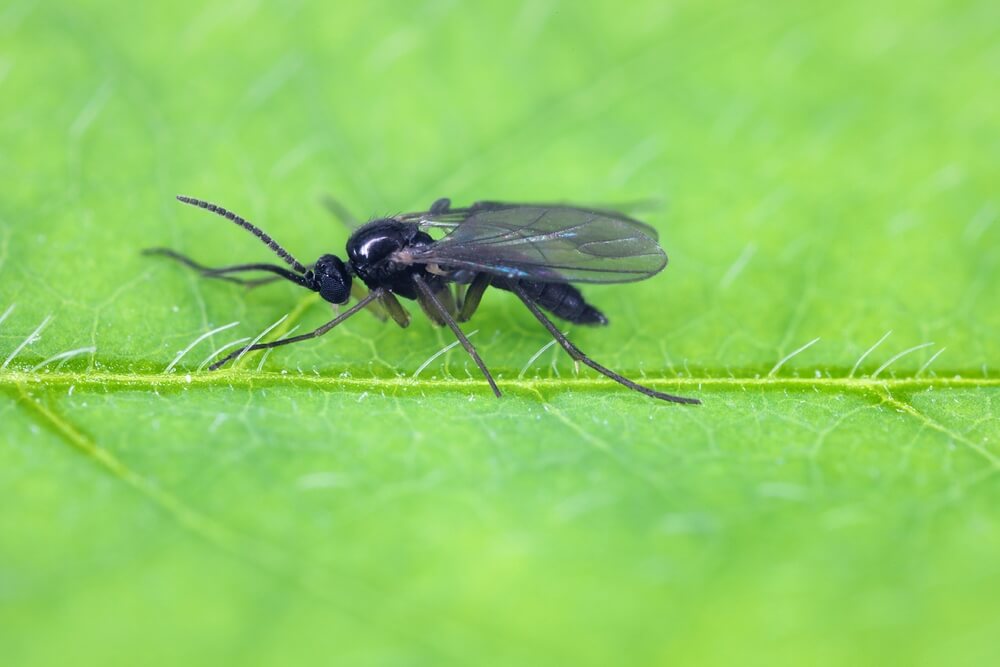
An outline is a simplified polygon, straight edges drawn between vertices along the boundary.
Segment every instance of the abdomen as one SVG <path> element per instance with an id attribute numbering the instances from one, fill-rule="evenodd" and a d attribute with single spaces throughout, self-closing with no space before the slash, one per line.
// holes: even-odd
<path id="1" fill-rule="evenodd" d="M 600 311 L 586 302 L 581 292 L 570 284 L 562 283 L 541 283 L 522 281 L 518 284 L 536 304 L 559 318 L 576 324 L 593 325 L 606 325 L 609 321 Z M 495 285 L 503 289 L 510 289 L 497 281 Z"/>

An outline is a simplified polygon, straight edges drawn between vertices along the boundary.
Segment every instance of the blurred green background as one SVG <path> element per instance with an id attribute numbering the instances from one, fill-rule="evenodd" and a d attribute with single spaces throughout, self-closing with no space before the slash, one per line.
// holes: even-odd
<path id="1" fill-rule="evenodd" d="M 1000 12 L 995 2 L 639 2 L 220 2 L 16 2 L 0 6 L 0 593 L 0 660 L 4 664 L 558 664 L 997 664 L 1000 627 L 1000 457 L 1000 320 L 998 203 Z M 612 319 L 608 329 L 571 329 L 571 337 L 599 361 L 665 390 L 701 397 L 701 409 L 662 405 L 581 372 L 554 347 L 530 361 L 548 337 L 509 294 L 491 293 L 467 329 L 508 395 L 496 402 L 460 348 L 421 365 L 451 341 L 419 316 L 407 332 L 360 316 L 326 338 L 250 359 L 236 371 L 208 375 L 195 369 L 212 351 L 290 314 L 274 334 L 327 320 L 330 310 L 287 285 L 247 291 L 198 279 L 174 265 L 138 255 L 142 247 L 167 244 L 212 265 L 268 259 L 258 242 L 221 220 L 175 203 L 177 192 L 207 198 L 249 217 L 305 261 L 342 249 L 348 233 L 323 210 L 319 197 L 333 194 L 361 218 L 423 208 L 437 197 L 609 203 L 659 199 L 642 217 L 658 228 L 672 266 L 649 282 L 584 290 Z M 166 366 L 198 336 L 233 321 L 238 324 L 199 343 L 168 375 Z"/>

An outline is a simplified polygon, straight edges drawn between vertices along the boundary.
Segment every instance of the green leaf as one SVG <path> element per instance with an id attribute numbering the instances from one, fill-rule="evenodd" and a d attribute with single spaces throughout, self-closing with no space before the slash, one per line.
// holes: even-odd
<path id="1" fill-rule="evenodd" d="M 16 3 L 0 11 L 0 152 L 0 645 L 4 664 L 695 664 L 997 664 L 1000 539 L 999 294 L 997 14 L 991 2 L 723 3 L 611 2 L 267 4 L 230 0 L 220 3 Z M 319 204 L 329 193 L 360 217 L 424 208 L 438 197 L 621 204 L 656 197 L 662 204 L 637 214 L 658 228 L 672 265 L 642 284 L 584 288 L 612 320 L 609 328 L 570 328 L 570 337 L 597 360 L 651 386 L 704 400 L 700 408 L 660 404 L 575 367 L 509 293 L 489 293 L 467 329 L 507 395 L 496 401 L 460 347 L 434 356 L 453 341 L 418 315 L 406 332 L 362 314 L 323 339 L 243 359 L 236 369 L 211 374 L 197 367 L 221 346 L 279 323 L 269 337 L 307 330 L 330 318 L 329 307 L 285 284 L 251 290 L 205 280 L 141 248 L 167 245 L 212 265 L 268 259 L 259 242 L 222 220 L 174 202 L 177 192 L 211 199 L 250 218 L 306 262 L 342 247 L 348 233 Z"/>

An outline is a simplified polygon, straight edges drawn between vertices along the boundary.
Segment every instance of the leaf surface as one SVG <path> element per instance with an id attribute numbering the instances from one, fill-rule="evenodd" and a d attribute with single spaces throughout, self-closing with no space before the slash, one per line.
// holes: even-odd
<path id="1" fill-rule="evenodd" d="M 999 204 L 996 191 L 997 11 L 987 2 L 770 3 L 766 10 L 737 3 L 385 3 L 268 5 L 237 0 L 215 4 L 91 2 L 61 8 L 17 2 L 0 13 L 0 489 L 0 640 L 5 664 L 276 664 L 748 664 L 996 664 L 1000 543 Z M 612 320 L 609 328 L 569 328 L 571 338 L 601 363 L 663 390 L 702 398 L 700 409 L 661 405 L 575 368 L 510 294 L 489 292 L 468 330 L 507 395 L 497 402 L 459 347 L 434 356 L 453 341 L 418 315 L 405 332 L 362 314 L 323 339 L 244 359 L 232 372 L 198 371 L 214 351 L 239 338 L 307 331 L 330 318 L 329 307 L 285 284 L 250 290 L 202 279 L 140 248 L 167 245 L 210 265 L 269 260 L 267 249 L 232 224 L 174 202 L 177 192 L 211 199 L 251 219 L 303 261 L 342 250 L 348 231 L 325 212 L 319 197 L 333 194 L 360 218 L 426 208 L 435 198 L 573 202 L 606 207 L 657 197 L 661 206 L 634 214 L 656 227 L 672 264 L 651 281 L 583 290 Z"/>

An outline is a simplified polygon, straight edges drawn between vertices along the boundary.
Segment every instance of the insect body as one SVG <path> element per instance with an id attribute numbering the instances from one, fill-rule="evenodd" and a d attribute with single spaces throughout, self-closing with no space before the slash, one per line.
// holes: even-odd
<path id="1" fill-rule="evenodd" d="M 355 229 L 346 245 L 347 260 L 325 253 L 310 266 L 302 264 L 260 229 L 234 213 L 205 201 L 178 195 L 179 201 L 217 213 L 254 234 L 291 268 L 272 264 L 243 264 L 211 269 L 171 250 L 154 247 L 146 253 L 166 255 L 201 272 L 204 276 L 252 286 L 283 279 L 315 292 L 331 304 L 342 305 L 356 297 L 356 303 L 313 332 L 239 349 L 210 366 L 214 371 L 246 351 L 276 347 L 321 336 L 366 307 L 404 327 L 409 324 L 409 315 L 397 298 L 416 300 L 433 323 L 449 327 L 484 375 L 496 396 L 502 395 L 488 369 L 458 324 L 471 318 L 487 288 L 492 287 L 514 293 L 571 357 L 626 387 L 655 398 L 676 403 L 698 404 L 698 400 L 663 393 L 632 381 L 590 359 L 560 332 L 545 313 L 583 325 L 605 325 L 609 320 L 585 299 L 573 283 L 615 283 L 642 280 L 658 273 L 668 263 L 654 229 L 621 213 L 568 206 L 480 202 L 464 208 L 452 208 L 449 199 L 438 199 L 428 210 L 373 220 Z M 248 280 L 233 274 L 268 272 L 275 276 Z M 429 233 L 436 230 L 444 235 L 436 239 Z"/>

